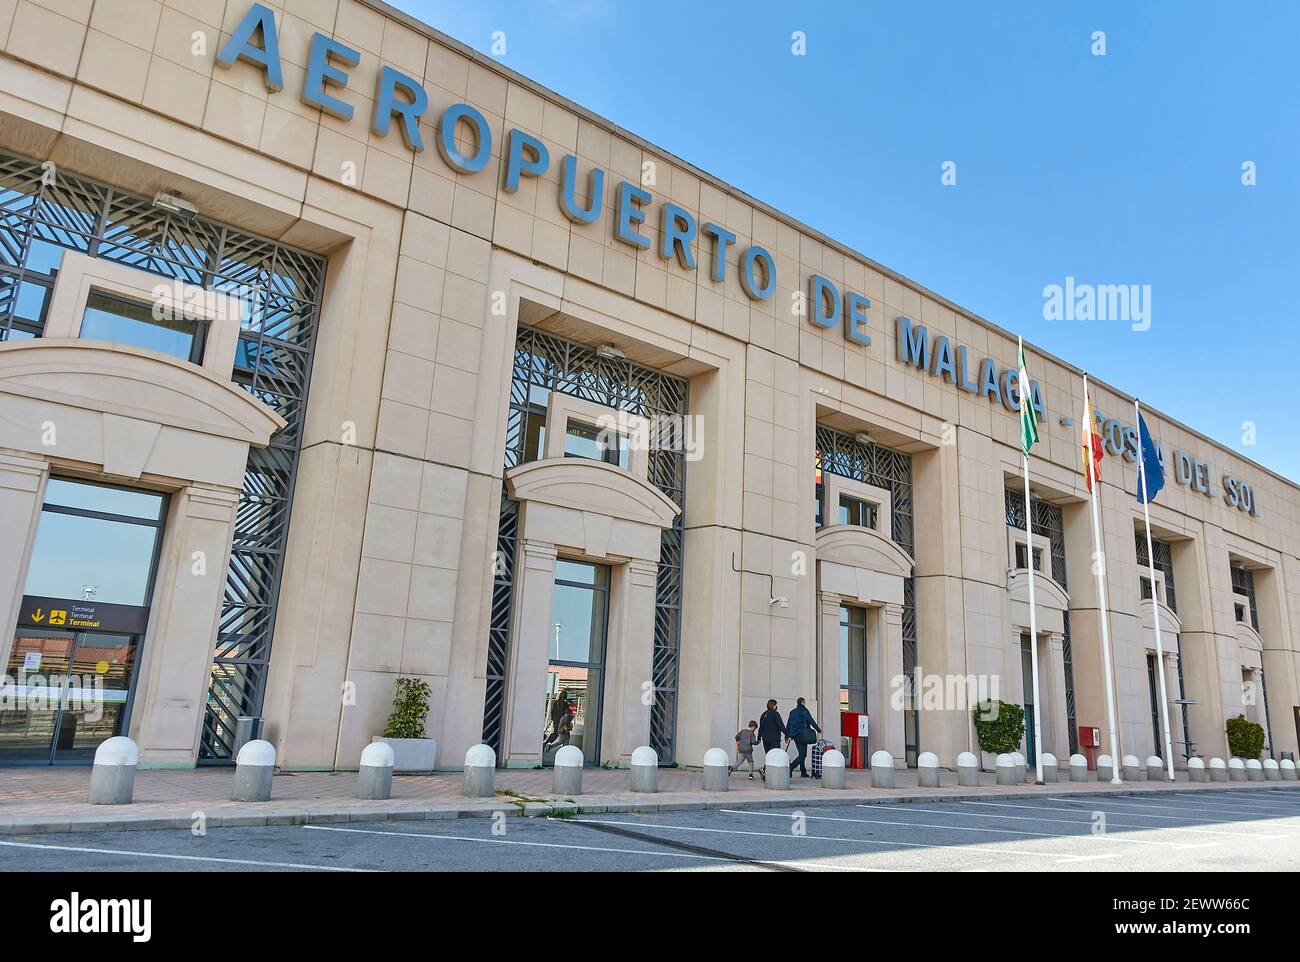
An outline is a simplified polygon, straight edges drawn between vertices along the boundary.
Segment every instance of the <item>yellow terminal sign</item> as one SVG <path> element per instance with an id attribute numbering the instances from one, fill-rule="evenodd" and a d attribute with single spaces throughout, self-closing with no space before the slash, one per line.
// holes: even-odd
<path id="1" fill-rule="evenodd" d="M 48 624 L 52 626 L 69 624 L 67 609 L 51 609 L 48 614 Z M 81 619 L 73 618 L 72 626 L 78 627 L 97 628 L 99 624 L 99 619 Z M 39 624 L 45 622 L 47 617 L 43 609 L 39 608 L 30 615 L 32 622 Z"/>

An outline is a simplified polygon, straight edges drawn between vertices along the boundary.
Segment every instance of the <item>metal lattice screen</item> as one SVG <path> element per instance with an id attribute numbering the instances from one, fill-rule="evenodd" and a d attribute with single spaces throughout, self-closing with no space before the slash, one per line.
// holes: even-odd
<path id="1" fill-rule="evenodd" d="M 852 435 L 819 425 L 816 431 L 817 526 L 821 526 L 825 519 L 823 471 L 891 491 L 891 539 L 914 558 L 914 524 L 911 456 L 871 442 L 862 442 Z M 919 753 L 919 712 L 914 703 L 913 679 L 918 659 L 914 573 L 905 579 L 902 625 L 904 691 L 914 707 L 904 710 L 905 750 L 907 765 L 915 767 Z"/>
<path id="2" fill-rule="evenodd" d="M 1259 622 L 1254 575 L 1253 571 L 1241 564 L 1234 563 L 1230 567 L 1231 580 L 1233 591 L 1247 597 L 1251 628 L 1259 632 Z M 1267 740 L 1265 751 L 1272 753 L 1271 722 L 1268 709 L 1266 679 L 1264 670 L 1261 665 L 1259 672 L 1262 705 L 1264 712 L 1264 724 Z"/>
<path id="3" fill-rule="evenodd" d="M 0 340 L 41 337 L 62 253 L 69 249 L 170 279 L 237 296 L 245 303 L 232 380 L 288 421 L 264 450 L 251 450 L 239 504 L 200 745 L 200 761 L 229 761 L 234 749 L 234 718 L 261 713 L 315 335 L 326 266 L 324 259 L 204 218 L 179 217 L 136 195 L 58 170 L 52 165 L 0 153 Z"/>
<path id="4" fill-rule="evenodd" d="M 650 744 L 664 765 L 674 762 L 680 640 L 686 456 L 685 439 L 689 384 L 684 380 L 621 358 L 601 356 L 595 349 L 522 325 L 517 336 L 509 402 L 504 459 L 505 471 L 540 457 L 540 430 L 544 428 L 549 394 L 554 391 L 647 419 L 652 424 L 648 480 L 683 510 L 662 536 L 655 611 Z M 503 485 L 488 641 L 483 739 L 501 757 L 513 589 L 518 543 L 518 503 L 509 498 Z"/>
<path id="5" fill-rule="evenodd" d="M 1048 539 L 1052 579 L 1068 591 L 1063 518 L 1061 506 L 1032 497 L 1032 523 L 1033 533 Z M 1071 755 L 1078 751 L 1078 735 L 1076 719 L 1076 699 L 1073 681 L 1072 648 L 1069 611 L 1063 612 L 1063 658 L 1068 737 Z M 1025 531 L 1024 493 L 1008 488 L 1005 492 L 1005 510 L 1007 526 L 1020 531 Z"/>
<path id="6" fill-rule="evenodd" d="M 1176 613 L 1177 608 L 1172 551 L 1172 544 L 1152 537 L 1152 551 L 1154 555 L 1154 567 L 1163 575 L 1166 605 Z M 1144 530 L 1135 530 L 1136 561 L 1140 569 L 1150 568 L 1146 537 Z M 1180 701 L 1186 702 L 1186 692 L 1180 635 L 1175 634 L 1174 639 L 1177 662 L 1178 683 L 1179 687 L 1178 697 Z M 1180 704 L 1182 726 L 1184 737 L 1184 757 L 1191 757 L 1192 751 L 1187 704 Z M 1139 577 L 1140 597 L 1145 600 L 1152 598 L 1153 588 L 1148 578 Z"/>

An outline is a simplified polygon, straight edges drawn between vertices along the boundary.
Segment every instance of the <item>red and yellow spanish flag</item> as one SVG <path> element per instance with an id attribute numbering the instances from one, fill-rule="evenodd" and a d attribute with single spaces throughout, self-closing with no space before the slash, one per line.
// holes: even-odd
<path id="1" fill-rule="evenodd" d="M 1082 466 L 1088 491 L 1092 492 L 1094 481 L 1100 482 L 1101 477 L 1101 461 L 1104 455 L 1104 446 L 1100 432 L 1101 428 L 1101 420 L 1094 411 L 1085 383 L 1085 392 L 1081 425 L 1081 448 Z"/>

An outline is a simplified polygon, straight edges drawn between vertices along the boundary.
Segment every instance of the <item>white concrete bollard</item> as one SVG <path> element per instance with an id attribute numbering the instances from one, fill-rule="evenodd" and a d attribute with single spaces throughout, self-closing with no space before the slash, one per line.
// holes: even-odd
<path id="1" fill-rule="evenodd" d="M 1097 781 L 1108 782 L 1113 781 L 1115 774 L 1113 757 L 1108 754 L 1102 754 L 1097 757 L 1096 763 Z"/>
<path id="2" fill-rule="evenodd" d="M 1087 765 L 1087 759 L 1083 754 L 1076 753 L 1071 755 L 1069 762 L 1069 780 L 1072 782 L 1088 782 L 1089 772 Z"/>
<path id="3" fill-rule="evenodd" d="M 1135 782 L 1145 780 L 1145 772 L 1136 756 L 1129 754 L 1122 757 L 1121 767 L 1122 777 L 1125 781 Z"/>
<path id="4" fill-rule="evenodd" d="M 386 800 L 391 798 L 395 757 L 395 753 L 391 746 L 382 742 L 373 742 L 365 746 L 360 757 L 357 782 L 357 797 L 363 799 Z"/>
<path id="5" fill-rule="evenodd" d="M 585 760 L 581 749 L 573 745 L 566 745 L 559 748 L 554 756 L 553 767 L 553 794 L 571 796 L 582 794 L 582 783 Z"/>
<path id="6" fill-rule="evenodd" d="M 1223 760 L 1213 756 L 1208 763 L 1209 781 L 1214 782 L 1224 782 L 1229 780 L 1227 768 Z"/>
<path id="7" fill-rule="evenodd" d="M 1016 768 L 1016 778 L 1019 783 L 1023 783 L 1026 779 L 1027 760 L 1025 756 L 1018 751 L 1010 753 Z"/>
<path id="8" fill-rule="evenodd" d="M 88 803 L 114 805 L 131 803 L 133 796 L 133 788 L 139 757 L 138 745 L 129 737 L 115 736 L 104 741 L 96 748 L 88 793 Z"/>
<path id="9" fill-rule="evenodd" d="M 1158 756 L 1152 755 L 1146 759 L 1145 766 L 1146 767 L 1145 776 L 1146 780 L 1151 781 L 1167 781 L 1167 773 L 1164 766 L 1163 760 Z"/>
<path id="10" fill-rule="evenodd" d="M 658 755 L 650 746 L 640 746 L 633 751 L 630 762 L 631 766 L 631 791 L 639 793 L 657 793 Z"/>
<path id="11" fill-rule="evenodd" d="M 257 802 L 270 800 L 272 791 L 272 779 L 275 762 L 275 750 L 272 744 L 264 740 L 253 740 L 248 742 L 240 749 L 236 761 L 236 768 L 231 798 L 236 801 Z"/>
<path id="12" fill-rule="evenodd" d="M 1209 775 L 1206 769 L 1204 761 L 1198 757 L 1194 756 L 1188 759 L 1187 767 L 1189 782 L 1200 783 L 1209 781 Z"/>
<path id="13" fill-rule="evenodd" d="M 1270 758 L 1263 761 L 1263 775 L 1265 780 L 1270 781 L 1276 781 L 1280 780 L 1280 768 L 1278 762 Z"/>
<path id="14" fill-rule="evenodd" d="M 1018 769 L 1015 759 L 1014 754 L 1003 753 L 998 755 L 996 759 L 996 783 L 1001 786 L 1019 784 Z"/>
<path id="15" fill-rule="evenodd" d="M 729 790 L 730 757 L 724 749 L 715 747 L 707 750 L 703 758 L 703 790 L 708 791 L 725 791 Z"/>
<path id="16" fill-rule="evenodd" d="M 822 787 L 826 789 L 841 790 L 846 787 L 846 768 L 844 754 L 837 749 L 829 749 L 822 756 Z"/>
<path id="17" fill-rule="evenodd" d="M 1279 764 L 1280 774 L 1281 780 L 1288 780 L 1293 781 L 1297 779 L 1297 771 L 1294 761 L 1290 759 L 1283 759 Z"/>
<path id="18" fill-rule="evenodd" d="M 940 786 L 939 761 L 937 754 L 930 752 L 922 752 L 918 757 L 918 787 L 925 788 L 936 788 Z"/>
<path id="19" fill-rule="evenodd" d="M 1262 764 L 1259 759 L 1250 759 L 1245 762 L 1246 773 L 1248 781 L 1264 781 L 1264 776 Z"/>
<path id="20" fill-rule="evenodd" d="M 978 787 L 980 783 L 979 762 L 978 757 L 972 752 L 963 752 L 958 755 L 957 761 L 958 775 L 958 785 L 964 787 Z"/>
<path id="21" fill-rule="evenodd" d="M 1054 754 L 1045 752 L 1042 757 L 1043 778 L 1046 785 L 1058 782 L 1058 760 Z"/>
<path id="22" fill-rule="evenodd" d="M 1227 761 L 1229 781 L 1247 781 L 1246 769 L 1244 761 L 1238 757 L 1232 757 Z"/>
<path id="23" fill-rule="evenodd" d="M 486 744 L 477 744 L 467 750 L 464 761 L 462 793 L 465 797 L 477 798 L 492 798 L 495 794 L 496 755 L 494 750 Z"/>
<path id="24" fill-rule="evenodd" d="M 773 748 L 766 753 L 764 761 L 765 781 L 766 788 L 774 790 L 784 790 L 790 787 L 790 761 L 789 754 L 782 748 Z"/>
<path id="25" fill-rule="evenodd" d="M 886 750 L 881 749 L 873 753 L 870 760 L 872 784 L 873 788 L 895 788 L 895 781 L 894 762 L 891 754 Z"/>

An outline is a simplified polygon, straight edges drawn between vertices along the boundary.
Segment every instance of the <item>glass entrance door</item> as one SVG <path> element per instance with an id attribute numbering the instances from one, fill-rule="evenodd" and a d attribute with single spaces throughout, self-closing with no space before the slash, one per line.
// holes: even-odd
<path id="1" fill-rule="evenodd" d="M 542 761 L 545 766 L 553 764 L 555 753 L 566 744 L 582 749 L 586 765 L 599 764 L 599 744 L 609 586 L 609 568 L 601 565 L 561 560 L 556 563 L 550 660 L 548 666 L 546 710 L 543 722 Z"/>
<path id="2" fill-rule="evenodd" d="M 63 478 L 49 478 L 16 624 L 11 648 L 0 693 L 0 763 L 37 764 L 90 762 L 97 744 L 114 735 L 125 734 L 140 643 L 148 621 L 150 597 L 156 571 L 166 499 L 163 494 Z"/>
<path id="3" fill-rule="evenodd" d="M 1031 640 L 1029 634 L 1022 634 L 1021 641 L 1022 682 L 1024 695 L 1023 702 L 1025 717 L 1026 763 L 1030 766 L 1036 765 L 1034 718 L 1033 683 Z"/>
<path id="4" fill-rule="evenodd" d="M 867 688 L 866 610 L 855 606 L 840 606 L 840 711 L 845 712 L 868 713 Z M 861 739 L 840 735 L 838 747 L 847 759 L 853 759 L 853 741 L 862 741 L 860 758 L 869 758 L 869 739 Z"/>
<path id="5" fill-rule="evenodd" d="M 14 763 L 45 764 L 65 762 L 82 763 L 93 759 L 94 750 L 104 739 L 125 733 L 137 653 L 137 636 L 103 632 L 20 631 L 16 633 L 7 668 L 5 690 L 8 711 L 0 712 L 0 758 Z"/>

